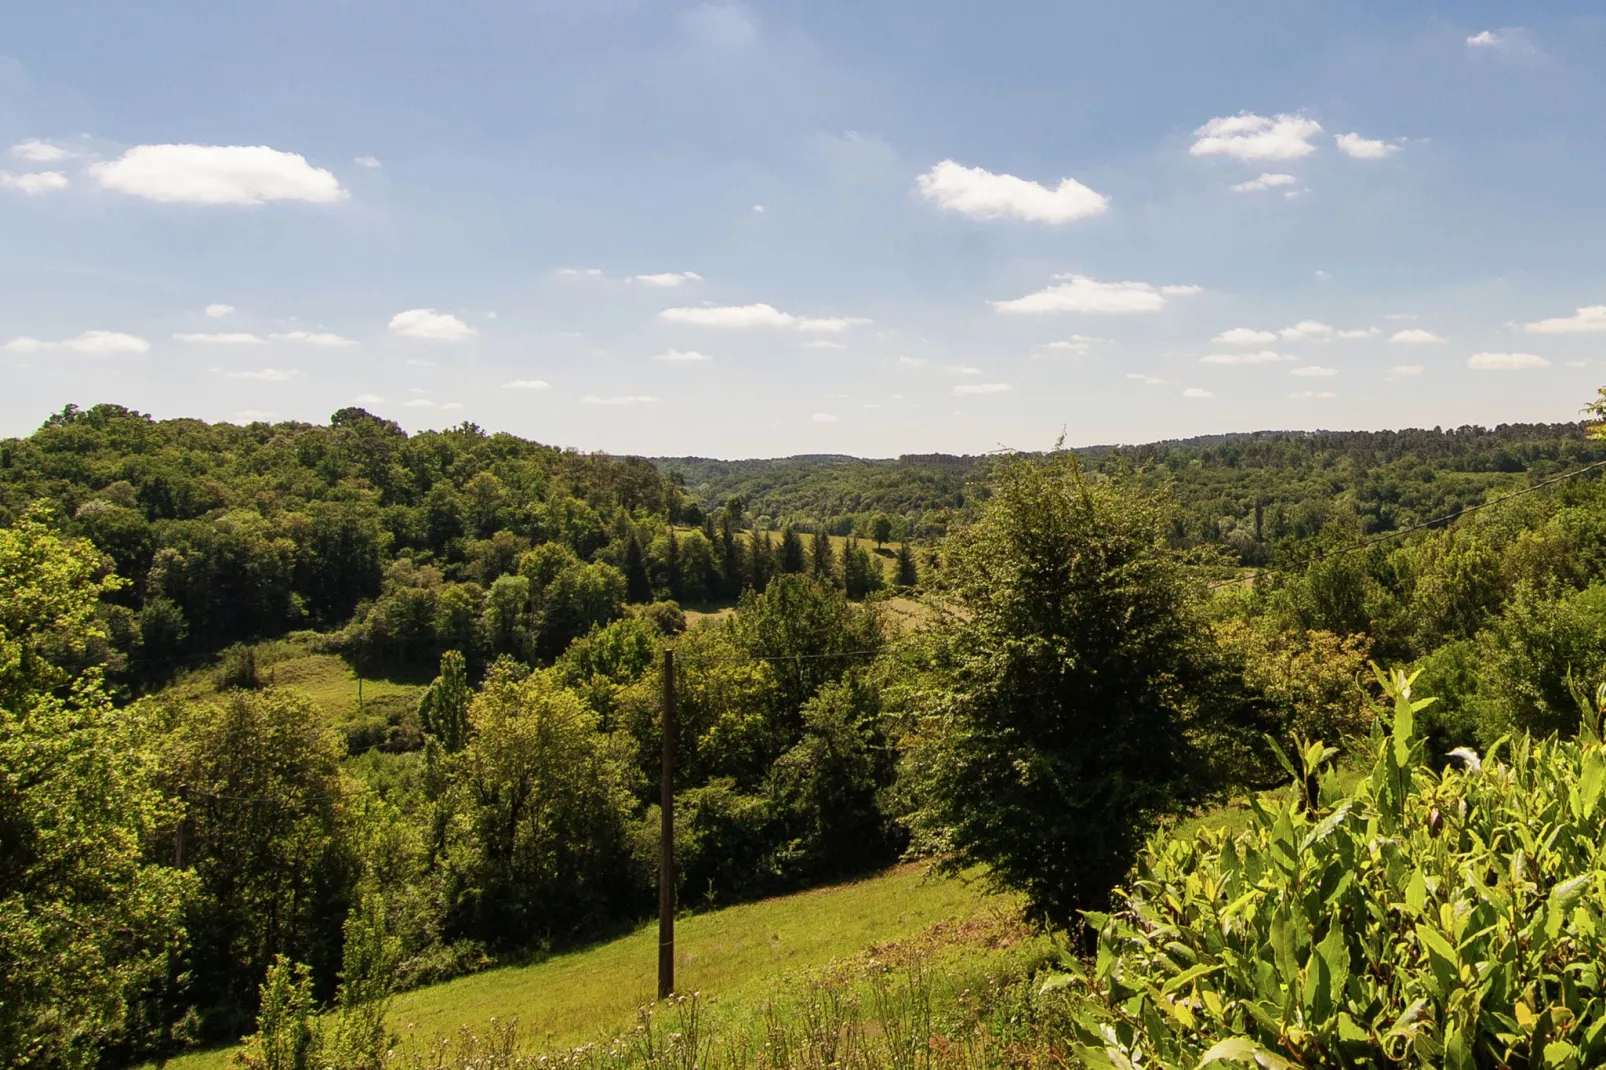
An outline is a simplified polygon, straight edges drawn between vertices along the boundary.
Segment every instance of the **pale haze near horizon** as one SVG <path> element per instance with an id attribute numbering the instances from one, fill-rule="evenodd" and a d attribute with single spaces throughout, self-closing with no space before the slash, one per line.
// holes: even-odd
<path id="1" fill-rule="evenodd" d="M 540 0 L 449 9 L 420 4 L 42 4 L 12 13 L 0 55 L 0 352 L 0 435 L 26 435 L 63 404 L 121 403 L 164 418 L 322 420 L 353 403 L 416 430 L 468 421 L 556 444 L 651 455 L 751 456 L 963 452 L 1156 439 L 1268 428 L 1371 428 L 1575 419 L 1606 373 L 1606 211 L 1597 192 L 1606 157 L 1606 22 L 1585 4 L 1360 5 L 676 3 Z"/>

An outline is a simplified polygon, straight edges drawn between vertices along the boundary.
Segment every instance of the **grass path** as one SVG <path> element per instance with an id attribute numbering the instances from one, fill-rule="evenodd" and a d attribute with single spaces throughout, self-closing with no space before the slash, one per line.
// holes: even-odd
<path id="1" fill-rule="evenodd" d="M 928 876 L 924 867 L 909 865 L 863 880 L 687 917 L 677 923 L 677 989 L 713 998 L 716 1016 L 738 1022 L 755 1018 L 783 981 L 878 944 L 912 936 L 944 921 L 961 921 L 1012 909 L 1012 903 L 963 880 Z M 518 1018 L 523 1041 L 545 1048 L 569 1047 L 614 1036 L 632 1026 L 638 1007 L 653 1001 L 656 984 L 656 922 L 623 937 L 528 966 L 496 969 L 406 993 L 396 999 L 392 1028 L 415 1040 L 453 1034 L 462 1026 L 483 1026 L 489 1018 Z M 229 1065 L 231 1049 L 218 1049 L 168 1061 L 173 1070 L 222 1070 Z"/>

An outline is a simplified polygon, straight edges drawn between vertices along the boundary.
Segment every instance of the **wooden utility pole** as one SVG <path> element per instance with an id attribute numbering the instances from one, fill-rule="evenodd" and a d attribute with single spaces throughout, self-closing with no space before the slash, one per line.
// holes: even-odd
<path id="1" fill-rule="evenodd" d="M 673 783 L 677 731 L 673 650 L 666 648 L 663 653 L 662 761 L 661 770 L 661 839 L 659 889 L 659 937 L 658 998 L 667 998 L 674 990 L 674 947 L 675 873 L 674 854 Z"/>

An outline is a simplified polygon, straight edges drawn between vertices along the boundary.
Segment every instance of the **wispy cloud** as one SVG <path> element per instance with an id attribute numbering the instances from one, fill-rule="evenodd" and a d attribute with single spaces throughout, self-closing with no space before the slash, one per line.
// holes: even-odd
<path id="1" fill-rule="evenodd" d="M 1290 369 L 1288 373 L 1291 376 L 1307 378 L 1329 378 L 1338 375 L 1338 369 L 1316 365 L 1307 365 Z"/>
<path id="2" fill-rule="evenodd" d="M 1419 345 L 1430 344 L 1445 344 L 1446 339 L 1428 330 L 1417 328 L 1410 328 L 1398 331 L 1391 336 L 1389 342 L 1396 344 Z"/>
<path id="3" fill-rule="evenodd" d="M 660 399 L 656 397 L 647 395 L 623 395 L 603 397 L 594 395 L 587 395 L 583 400 L 586 404 L 612 406 L 626 406 L 655 403 Z"/>
<path id="4" fill-rule="evenodd" d="M 284 341 L 331 348 L 339 348 L 355 346 L 360 344 L 355 340 L 330 332 L 312 332 L 301 330 L 271 334 L 270 338 L 277 341 Z"/>
<path id="5" fill-rule="evenodd" d="M 958 396 L 983 395 L 1007 392 L 1013 389 L 1012 384 L 1000 383 L 981 383 L 977 384 L 958 384 L 952 387 L 951 394 Z"/>
<path id="6" fill-rule="evenodd" d="M 1119 314 L 1156 312 L 1165 307 L 1169 298 L 1197 294 L 1201 288 L 1189 285 L 1173 285 L 1159 286 L 1137 281 L 1103 282 L 1084 275 L 1068 274 L 1054 276 L 1058 284 L 1016 299 L 990 302 L 997 311 L 1008 314 L 1080 313 Z"/>
<path id="7" fill-rule="evenodd" d="M 228 378 L 264 382 L 283 383 L 299 377 L 303 374 L 297 369 L 279 369 L 270 367 L 258 370 L 244 370 L 228 371 L 224 373 Z"/>
<path id="8" fill-rule="evenodd" d="M 1572 316 L 1548 318 L 1524 324 L 1523 328 L 1527 333 L 1546 334 L 1589 333 L 1606 332 L 1606 305 L 1594 305 L 1577 308 Z"/>
<path id="9" fill-rule="evenodd" d="M 781 311 L 765 302 L 741 306 L 706 306 L 669 308 L 659 313 L 660 318 L 668 322 L 683 325 L 731 329 L 766 328 L 787 328 L 807 332 L 837 333 L 872 321 L 859 317 L 815 317 L 799 316 Z"/>
<path id="10" fill-rule="evenodd" d="M 502 384 L 502 389 L 529 390 L 544 390 L 549 389 L 550 384 L 544 380 L 534 379 L 516 379 Z"/>
<path id="11" fill-rule="evenodd" d="M 1479 352 L 1471 355 L 1467 361 L 1467 365 L 1471 370 L 1488 371 L 1511 371 L 1534 370 L 1549 367 L 1551 363 L 1546 357 L 1527 353 Z"/>
<path id="12" fill-rule="evenodd" d="M 58 349 L 94 357 L 107 357 L 146 353 L 151 345 L 144 339 L 127 333 L 101 330 L 90 330 L 73 337 L 57 341 L 44 341 L 26 336 L 17 338 L 5 344 L 3 348 L 11 352 L 29 353 L 52 349 Z"/>
<path id="13" fill-rule="evenodd" d="M 705 362 L 712 360 L 710 356 L 697 351 L 684 351 L 671 348 L 665 352 L 655 355 L 653 360 L 676 363 Z"/>
<path id="14" fill-rule="evenodd" d="M 1384 377 L 1386 381 L 1392 382 L 1421 376 L 1425 370 L 1423 365 L 1397 365 L 1387 370 Z"/>
<path id="15" fill-rule="evenodd" d="M 650 286 L 667 288 L 680 286 L 688 282 L 702 281 L 702 276 L 694 272 L 687 271 L 683 272 L 670 272 L 638 275 L 631 277 L 636 281 Z"/>
<path id="16" fill-rule="evenodd" d="M 1335 143 L 1340 151 L 1351 158 L 1360 159 L 1379 159 L 1399 151 L 1399 145 L 1382 140 L 1365 138 L 1354 132 L 1335 135 Z"/>
<path id="17" fill-rule="evenodd" d="M 1299 114 L 1284 114 L 1268 117 L 1248 112 L 1233 116 L 1213 118 L 1195 131 L 1195 141 L 1188 152 L 1195 156 L 1223 155 L 1246 161 L 1298 159 L 1316 151 L 1309 139 L 1322 130 L 1320 124 Z"/>
<path id="18" fill-rule="evenodd" d="M 225 345 L 257 345 L 266 344 L 266 340 L 255 334 L 247 332 L 219 332 L 217 333 L 177 333 L 172 336 L 176 340 L 188 343 Z"/>
<path id="19" fill-rule="evenodd" d="M 1200 363 L 1222 365 L 1254 365 L 1296 361 L 1297 357 L 1268 350 L 1250 352 L 1209 354 L 1200 358 Z"/>

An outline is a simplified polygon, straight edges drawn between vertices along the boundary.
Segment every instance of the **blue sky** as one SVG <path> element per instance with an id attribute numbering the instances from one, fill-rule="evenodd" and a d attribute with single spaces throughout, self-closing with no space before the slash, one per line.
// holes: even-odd
<path id="1" fill-rule="evenodd" d="M 1122 441 L 1266 428 L 1365 428 L 1572 419 L 1606 376 L 1606 19 L 1589 4 L 850 2 L 710 3 L 562 0 L 446 5 L 409 2 L 57 3 L 8 12 L 0 71 L 0 434 L 26 434 L 63 404 L 117 401 L 159 416 L 313 419 L 355 402 L 413 429 L 470 421 L 559 444 L 621 452 L 753 457 L 819 451 L 877 455 Z"/>

